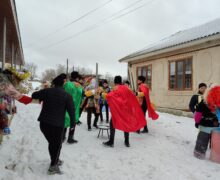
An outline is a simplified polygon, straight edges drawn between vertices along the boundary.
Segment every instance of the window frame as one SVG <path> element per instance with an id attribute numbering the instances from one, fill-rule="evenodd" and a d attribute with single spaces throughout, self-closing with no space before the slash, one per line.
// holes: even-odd
<path id="1" fill-rule="evenodd" d="M 187 57 L 185 57 L 180 59 L 172 60 L 168 61 L 168 90 L 171 91 L 192 91 L 193 89 L 193 57 L 191 56 Z M 177 80 L 178 82 L 177 77 L 178 77 L 177 74 L 178 71 L 177 70 L 178 66 L 177 65 L 178 62 L 183 62 L 183 88 L 179 89 L 177 87 Z M 192 64 L 191 62 L 191 86 L 190 88 L 186 88 L 186 63 L 185 63 L 187 60 L 191 60 Z M 169 88 L 171 87 L 171 81 L 170 83 L 171 78 L 170 77 L 171 73 L 171 69 L 170 67 L 171 63 L 175 62 L 173 63 L 175 63 L 175 85 L 174 89 Z"/>
<path id="2" fill-rule="evenodd" d="M 137 78 L 136 78 L 138 81 L 138 75 L 139 77 L 138 70 L 140 67 L 141 69 L 141 75 L 143 75 L 143 69 L 146 68 L 146 78 L 145 76 L 146 80 L 145 83 L 146 83 L 150 90 L 152 90 L 152 77 L 153 75 L 152 64 L 147 64 L 149 65 L 137 66 L 136 69 L 136 74 Z M 150 82 L 151 82 L 150 87 L 147 83 L 147 81 L 148 77 L 147 79 L 148 75 L 148 67 L 150 67 L 151 71 L 151 75 Z"/>

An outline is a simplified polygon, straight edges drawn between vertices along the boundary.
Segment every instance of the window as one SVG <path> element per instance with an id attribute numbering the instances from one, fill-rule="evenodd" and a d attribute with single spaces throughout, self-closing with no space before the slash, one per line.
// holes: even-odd
<path id="1" fill-rule="evenodd" d="M 192 58 L 186 58 L 188 59 L 184 59 L 176 61 L 171 61 L 169 64 L 169 89 L 172 90 L 191 90 L 192 88 Z"/>
<path id="2" fill-rule="evenodd" d="M 137 70 L 137 75 L 140 76 L 144 76 L 146 79 L 146 83 L 151 90 L 152 84 L 152 65 L 146 65 L 148 66 L 138 67 Z"/>

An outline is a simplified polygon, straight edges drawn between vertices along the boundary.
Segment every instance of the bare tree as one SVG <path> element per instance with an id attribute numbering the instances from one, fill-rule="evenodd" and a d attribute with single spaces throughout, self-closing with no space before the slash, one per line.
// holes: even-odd
<path id="1" fill-rule="evenodd" d="M 42 73 L 42 81 L 51 81 L 55 78 L 57 74 L 55 69 L 46 69 L 48 70 L 44 70 L 46 71 Z"/>
<path id="2" fill-rule="evenodd" d="M 26 63 L 25 66 L 27 70 L 31 73 L 30 80 L 34 80 L 37 76 L 37 68 L 38 68 L 36 64 L 32 62 L 28 63 Z"/>
<path id="3" fill-rule="evenodd" d="M 107 71 L 104 77 L 108 82 L 110 84 L 112 84 L 114 80 L 114 77 L 108 72 Z"/>
<path id="4" fill-rule="evenodd" d="M 92 74 L 92 70 L 90 68 L 80 67 L 78 66 L 74 68 L 74 70 L 79 72 L 79 74 L 85 75 Z"/>
<path id="5" fill-rule="evenodd" d="M 61 64 L 58 64 L 56 68 L 56 75 L 63 74 L 61 73 L 66 73 L 66 66 Z"/>

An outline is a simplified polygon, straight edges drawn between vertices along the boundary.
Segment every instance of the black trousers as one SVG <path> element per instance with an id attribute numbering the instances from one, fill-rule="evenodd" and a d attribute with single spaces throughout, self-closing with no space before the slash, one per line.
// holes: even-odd
<path id="1" fill-rule="evenodd" d="M 84 99 L 84 100 L 80 108 L 80 118 L 81 116 L 81 115 L 84 109 L 85 108 L 88 101 L 88 98 Z"/>
<path id="2" fill-rule="evenodd" d="M 201 154 L 205 154 L 207 150 L 211 135 L 207 133 L 199 131 L 201 132 L 198 133 L 195 149 L 195 151 Z"/>
<path id="3" fill-rule="evenodd" d="M 87 120 L 88 128 L 91 129 L 91 123 L 92 115 L 93 113 L 95 117 L 93 125 L 97 125 L 99 115 L 96 111 L 96 108 L 94 107 L 88 107 L 87 110 Z"/>
<path id="4" fill-rule="evenodd" d="M 115 128 L 113 126 L 112 120 L 110 120 L 110 141 L 109 139 L 110 143 L 114 144 L 115 130 Z M 125 143 L 129 143 L 129 133 L 128 132 L 124 132 L 125 142 Z"/>
<path id="5" fill-rule="evenodd" d="M 53 166 L 57 164 L 59 159 L 60 153 L 62 146 L 62 140 L 64 128 L 60 127 L 57 127 L 46 123 L 40 122 L 40 128 L 42 132 L 47 140 L 49 144 L 48 148 L 51 160 L 51 166 Z"/>
<path id="6" fill-rule="evenodd" d="M 74 128 L 72 131 L 70 127 L 69 129 L 68 139 L 74 139 L 74 135 L 75 133 L 76 123 L 73 128 Z M 64 140 L 66 136 L 67 128 L 64 128 L 63 139 Z"/>
<path id="7" fill-rule="evenodd" d="M 143 112 L 145 117 L 146 117 L 147 107 L 145 106 L 141 106 L 141 108 Z M 144 130 L 148 130 L 147 123 L 145 127 L 144 125 Z"/>
<path id="8" fill-rule="evenodd" d="M 106 120 L 108 123 L 109 119 L 109 107 L 107 103 L 103 104 L 100 104 L 100 118 L 102 122 L 103 120 L 103 113 L 102 112 L 103 106 L 105 106 L 106 112 Z"/>

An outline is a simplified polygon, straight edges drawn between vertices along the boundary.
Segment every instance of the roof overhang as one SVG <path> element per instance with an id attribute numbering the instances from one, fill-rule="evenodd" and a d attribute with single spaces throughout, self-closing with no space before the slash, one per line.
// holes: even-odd
<path id="1" fill-rule="evenodd" d="M 6 40 L 6 63 L 11 63 L 12 55 L 12 42 L 14 45 L 14 55 L 16 55 L 16 58 L 14 58 L 14 63 L 18 65 L 24 65 L 25 62 L 24 59 L 22 44 L 21 37 L 20 33 L 18 20 L 17 16 L 16 5 L 14 0 L 1 0 L 0 3 L 0 42 L 4 41 L 3 40 L 3 33 L 2 35 L 3 29 L 4 19 L 6 19 L 6 25 L 7 23 L 6 29 L 7 33 Z M 2 48 L 2 44 L 1 43 L 0 48 Z"/>
<path id="2" fill-rule="evenodd" d="M 194 51 L 198 50 L 202 48 L 207 47 L 205 48 L 211 47 L 215 45 L 220 45 L 220 34 L 217 34 L 215 35 L 200 39 L 201 40 L 190 41 L 192 42 L 182 44 L 167 48 L 163 49 L 162 49 L 148 53 L 131 57 L 127 56 L 119 60 L 119 62 L 135 63 L 141 60 L 142 59 L 153 59 L 153 57 L 156 57 L 163 58 L 168 56 L 168 54 L 173 55 L 177 54 L 181 49 L 185 50 L 185 53 L 193 50 Z M 198 45 L 203 45 L 202 44 L 206 46 L 200 46 Z M 192 48 L 193 47 L 195 48 Z"/>
<path id="3" fill-rule="evenodd" d="M 21 38 L 19 26 L 18 20 L 16 7 L 15 0 L 10 0 L 10 2 L 12 10 L 13 17 L 15 25 L 16 32 L 17 36 L 18 45 L 20 52 L 21 59 L 19 60 L 21 60 L 20 64 L 23 65 L 25 64 L 23 51 Z"/>

